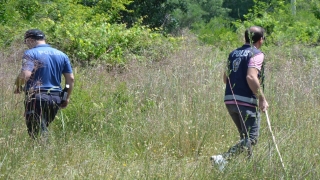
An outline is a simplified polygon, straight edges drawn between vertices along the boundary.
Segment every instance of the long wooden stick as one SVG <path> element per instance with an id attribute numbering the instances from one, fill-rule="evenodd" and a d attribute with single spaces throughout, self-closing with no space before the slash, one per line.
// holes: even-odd
<path id="1" fill-rule="evenodd" d="M 271 125 L 269 118 L 268 113 L 266 110 L 265 112 L 267 119 L 268 126 L 272 136 L 273 140 L 274 143 L 277 151 L 280 158 L 281 164 L 282 162 L 282 166 L 284 170 L 285 171 L 286 171 L 285 168 L 282 158 L 282 156 L 281 155 L 275 139 L 275 137 L 272 130 Z"/>

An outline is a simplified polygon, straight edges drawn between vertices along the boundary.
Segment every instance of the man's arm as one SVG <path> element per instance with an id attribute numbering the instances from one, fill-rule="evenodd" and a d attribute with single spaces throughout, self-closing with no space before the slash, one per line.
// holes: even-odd
<path id="1" fill-rule="evenodd" d="M 258 77 L 258 70 L 256 68 L 250 67 L 249 66 L 247 73 L 246 79 L 249 86 L 251 90 L 259 99 L 259 107 L 262 111 L 266 111 L 269 105 L 268 104 L 262 90 L 260 86 L 260 83 Z"/>
<path id="2" fill-rule="evenodd" d="M 69 84 L 69 88 L 67 94 L 68 92 L 67 100 L 62 104 L 61 105 L 62 108 L 68 107 L 67 106 L 70 100 L 71 95 L 73 90 L 74 84 L 74 77 L 73 73 L 63 73 L 65 79 L 65 83 L 68 84 Z"/>
<path id="3" fill-rule="evenodd" d="M 22 70 L 18 76 L 17 77 L 15 81 L 15 89 L 14 93 L 17 94 L 21 93 L 22 89 L 21 90 L 21 86 L 25 85 L 26 82 L 30 79 L 32 72 L 28 70 Z"/>

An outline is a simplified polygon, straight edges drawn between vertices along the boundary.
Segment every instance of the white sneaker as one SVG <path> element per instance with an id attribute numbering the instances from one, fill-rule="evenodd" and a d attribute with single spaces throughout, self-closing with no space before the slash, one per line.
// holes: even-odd
<path id="1" fill-rule="evenodd" d="M 215 156 L 211 156 L 210 159 L 211 160 L 213 165 L 217 165 L 218 166 L 220 171 L 223 171 L 225 167 L 226 163 L 227 165 L 227 160 L 221 155 L 213 155 Z"/>

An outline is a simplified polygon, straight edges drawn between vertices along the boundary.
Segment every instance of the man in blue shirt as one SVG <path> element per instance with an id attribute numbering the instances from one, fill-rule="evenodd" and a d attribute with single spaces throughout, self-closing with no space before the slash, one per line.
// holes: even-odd
<path id="1" fill-rule="evenodd" d="M 26 96 L 25 103 L 25 117 L 29 135 L 33 138 L 37 138 L 39 133 L 46 138 L 49 124 L 54 120 L 55 116 L 60 108 L 66 108 L 70 100 L 70 96 L 74 86 L 74 78 L 71 65 L 68 56 L 62 52 L 45 43 L 45 34 L 41 31 L 37 29 L 31 29 L 25 32 L 24 40 L 29 49 L 24 52 L 21 70 L 15 82 L 16 87 L 14 93 L 19 94 L 23 90 Z M 61 78 L 63 74 L 66 84 L 69 88 L 63 92 L 61 86 Z M 66 95 L 63 99 L 62 95 Z M 24 89 L 21 88 L 24 84 Z"/>

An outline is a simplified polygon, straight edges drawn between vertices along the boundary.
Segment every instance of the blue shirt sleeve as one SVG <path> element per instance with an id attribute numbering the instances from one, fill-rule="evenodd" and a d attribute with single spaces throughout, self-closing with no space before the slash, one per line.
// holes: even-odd
<path id="1" fill-rule="evenodd" d="M 66 55 L 65 59 L 65 63 L 62 73 L 72 73 L 72 67 L 69 59 Z"/>
<path id="2" fill-rule="evenodd" d="M 24 71 L 24 70 L 33 71 L 35 64 L 34 66 L 34 61 L 32 59 L 28 54 L 24 54 L 22 60 L 22 66 L 21 70 Z"/>

